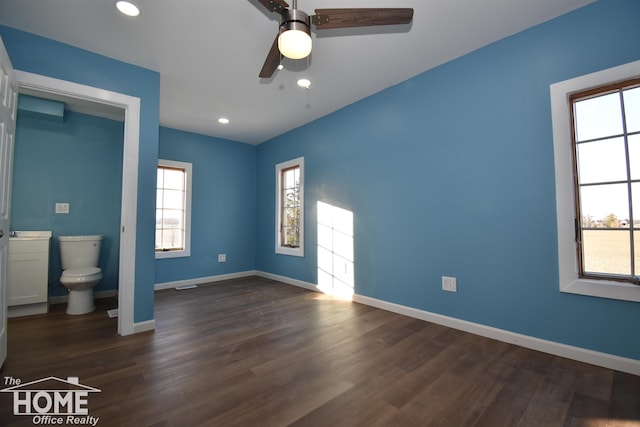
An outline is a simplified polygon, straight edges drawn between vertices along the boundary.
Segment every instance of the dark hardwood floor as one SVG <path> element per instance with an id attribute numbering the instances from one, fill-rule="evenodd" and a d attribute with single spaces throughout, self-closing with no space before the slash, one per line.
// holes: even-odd
<path id="1" fill-rule="evenodd" d="M 0 373 L 2 377 L 20 378 L 24 383 L 52 376 L 62 378 L 79 377 L 79 383 L 102 390 L 88 395 L 89 416 L 99 417 L 98 426 L 427 426 L 640 426 L 640 377 L 564 359 L 351 302 L 346 302 L 263 278 L 250 277 L 182 291 L 167 290 L 156 293 L 156 331 L 120 338 L 116 333 L 116 319 L 107 317 L 106 310 L 115 307 L 114 300 L 98 300 L 98 310 L 85 316 L 66 316 L 64 305 L 52 306 L 48 315 L 9 319 L 8 357 Z M 12 393 L 0 393 L 0 426 L 33 426 L 31 416 L 13 416 Z"/>

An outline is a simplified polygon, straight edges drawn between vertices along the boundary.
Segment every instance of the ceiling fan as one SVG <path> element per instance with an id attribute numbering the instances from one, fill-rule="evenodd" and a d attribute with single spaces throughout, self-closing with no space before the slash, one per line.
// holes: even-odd
<path id="1" fill-rule="evenodd" d="M 260 78 L 267 78 L 271 77 L 284 56 L 293 59 L 299 59 L 307 57 L 311 52 L 310 24 L 313 24 L 317 30 L 342 28 L 385 25 L 406 24 L 412 20 L 413 14 L 413 8 L 349 8 L 327 9 L 315 9 L 315 15 L 310 16 L 297 8 L 297 0 L 293 0 L 292 8 L 283 0 L 257 0 L 271 12 L 275 12 L 281 15 L 280 21 L 279 32 L 274 41 L 259 75 Z"/>

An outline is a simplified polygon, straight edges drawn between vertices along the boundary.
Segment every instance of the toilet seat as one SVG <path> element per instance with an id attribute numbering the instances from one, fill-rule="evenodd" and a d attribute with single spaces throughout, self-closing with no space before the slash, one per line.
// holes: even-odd
<path id="1" fill-rule="evenodd" d="M 98 281 L 102 279 L 102 272 L 100 268 L 94 267 L 83 267 L 85 268 L 69 269 L 63 271 L 60 279 L 61 283 L 66 284 L 77 284 L 77 285 L 89 282 L 94 282 Z"/>
<path id="2" fill-rule="evenodd" d="M 85 268 L 80 268 L 64 270 L 61 277 L 77 278 L 85 276 L 89 276 L 101 273 L 101 269 L 96 267 L 83 267 Z"/>

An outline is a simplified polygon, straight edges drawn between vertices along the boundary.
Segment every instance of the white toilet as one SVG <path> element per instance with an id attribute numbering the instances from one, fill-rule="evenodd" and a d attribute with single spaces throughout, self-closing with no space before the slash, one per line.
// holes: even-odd
<path id="1" fill-rule="evenodd" d="M 101 248 L 102 235 L 81 235 L 79 236 L 59 236 L 61 264 L 63 270 L 60 281 L 69 291 L 68 302 L 66 313 L 72 315 L 86 314 L 95 310 L 94 299 L 94 288 L 103 278 L 101 269 L 97 267 Z"/>

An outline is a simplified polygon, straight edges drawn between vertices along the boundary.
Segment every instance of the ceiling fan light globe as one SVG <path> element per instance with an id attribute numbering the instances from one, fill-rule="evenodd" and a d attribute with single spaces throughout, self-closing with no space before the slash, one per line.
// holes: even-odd
<path id="1" fill-rule="evenodd" d="M 312 47 L 312 40 L 310 36 L 307 32 L 300 30 L 288 30 L 281 33 L 278 38 L 278 47 L 283 56 L 292 59 L 301 59 L 306 57 L 311 53 Z"/>

